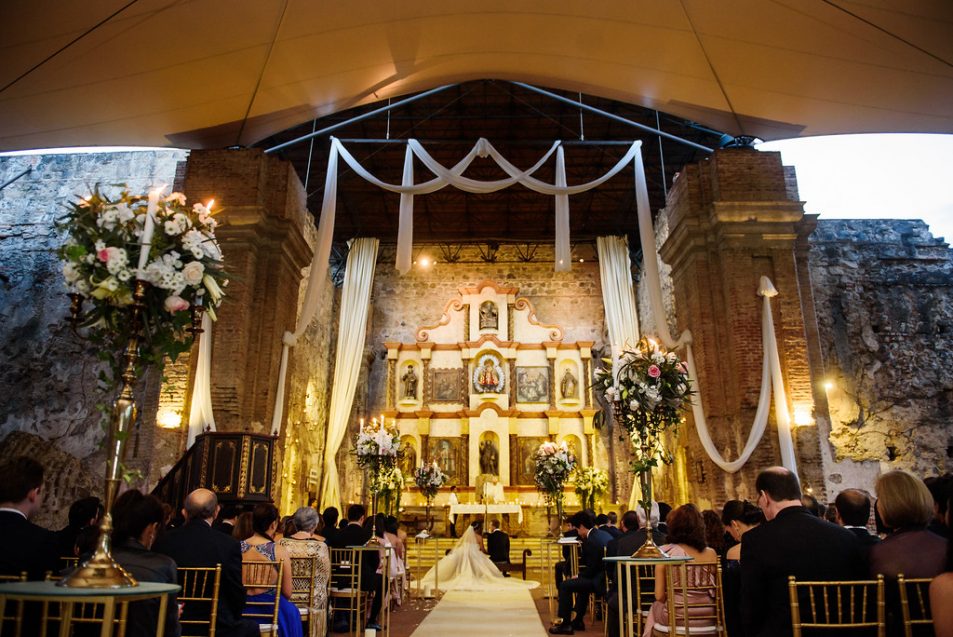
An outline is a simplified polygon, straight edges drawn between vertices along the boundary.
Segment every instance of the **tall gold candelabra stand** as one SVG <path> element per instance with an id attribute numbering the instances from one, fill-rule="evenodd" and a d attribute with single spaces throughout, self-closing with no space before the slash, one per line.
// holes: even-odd
<path id="1" fill-rule="evenodd" d="M 138 411 L 133 394 L 133 388 L 137 380 L 136 365 L 139 359 L 139 346 L 145 295 L 148 283 L 137 280 L 130 310 L 131 335 L 125 349 L 125 367 L 121 377 L 122 383 L 118 398 L 114 400 L 107 443 L 107 463 L 105 479 L 104 512 L 100 525 L 98 542 L 94 554 L 60 582 L 61 586 L 81 588 L 121 588 L 138 586 L 136 579 L 113 559 L 111 553 L 111 534 L 113 529 L 111 511 L 121 480 L 121 468 L 125 450 L 125 443 L 138 417 Z M 71 318 L 74 324 L 78 323 L 82 312 L 82 296 L 71 295 Z M 202 331 L 198 327 L 201 321 L 202 307 L 193 307 L 192 324 L 190 331 L 195 335 Z"/>
<path id="2" fill-rule="evenodd" d="M 646 521 L 646 539 L 643 545 L 633 553 L 632 558 L 656 559 L 669 557 L 655 543 L 653 537 L 656 525 L 652 518 L 652 511 L 653 491 L 651 467 L 644 465 L 645 461 L 651 458 L 655 452 L 649 440 L 642 435 L 640 444 L 636 445 L 635 450 L 643 464 L 642 470 L 637 472 L 637 476 L 642 496 L 639 502 L 645 511 Z M 647 428 L 648 415 L 645 411 L 639 410 L 634 413 L 626 414 L 621 402 L 613 402 L 613 413 L 616 419 L 622 427 L 626 428 L 625 418 L 635 418 L 638 428 L 644 432 Z"/>

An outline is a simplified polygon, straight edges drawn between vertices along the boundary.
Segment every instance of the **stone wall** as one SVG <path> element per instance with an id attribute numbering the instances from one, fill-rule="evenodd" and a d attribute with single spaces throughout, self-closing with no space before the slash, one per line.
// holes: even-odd
<path id="1" fill-rule="evenodd" d="M 921 220 L 821 220 L 810 239 L 810 264 L 830 412 L 817 419 L 822 438 L 829 436 L 825 477 L 831 494 L 848 487 L 872 488 L 877 475 L 883 471 L 902 467 L 925 477 L 953 470 L 953 317 L 953 251 L 942 240 L 934 238 Z"/>
<path id="2" fill-rule="evenodd" d="M 187 156 L 183 150 L 155 151 L 84 154 L 59 154 L 0 157 L 0 185 L 31 168 L 29 172 L 0 190 L 0 358 L 5 362 L 0 370 L 0 441 L 18 432 L 31 435 L 28 446 L 20 436 L 4 447 L 5 454 L 26 451 L 46 464 L 51 484 L 64 484 L 67 477 L 76 482 L 76 494 L 85 496 L 88 484 L 95 494 L 101 489 L 104 466 L 100 445 L 104 435 L 96 405 L 113 399 L 96 390 L 99 366 L 93 354 L 64 321 L 69 303 L 61 282 L 60 265 L 53 251 L 65 238 L 53 225 L 64 212 L 63 203 L 87 193 L 94 184 L 128 184 L 132 189 L 145 191 L 157 183 L 173 184 L 177 164 Z M 148 474 L 152 465 L 170 461 L 153 452 L 161 437 L 154 424 L 158 377 L 140 381 L 138 395 L 145 398 L 142 422 L 130 441 L 127 465 Z M 39 521 L 55 526 L 64 524 L 71 494 L 64 491 L 50 501 Z"/>

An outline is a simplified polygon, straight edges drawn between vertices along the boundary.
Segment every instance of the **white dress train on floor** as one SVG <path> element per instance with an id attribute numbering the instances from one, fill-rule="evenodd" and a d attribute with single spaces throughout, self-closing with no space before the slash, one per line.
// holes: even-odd
<path id="1" fill-rule="evenodd" d="M 478 538 L 472 527 L 469 527 L 448 555 L 440 559 L 435 566 L 430 569 L 421 581 L 422 588 L 437 586 L 439 590 L 445 592 L 453 590 L 472 591 L 491 591 L 513 589 L 528 590 L 539 586 L 538 582 L 505 577 L 487 555 L 481 551 Z"/>

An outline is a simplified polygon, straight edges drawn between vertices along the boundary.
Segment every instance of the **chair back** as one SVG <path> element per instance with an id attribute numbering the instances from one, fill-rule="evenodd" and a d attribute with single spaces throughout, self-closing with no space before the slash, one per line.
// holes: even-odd
<path id="1" fill-rule="evenodd" d="M 74 556 L 62 556 L 58 558 L 59 562 L 60 571 L 67 569 L 75 569 L 78 565 L 79 558 Z"/>
<path id="2" fill-rule="evenodd" d="M 885 637 L 886 632 L 885 617 L 884 580 L 881 574 L 874 580 L 844 581 L 808 581 L 798 582 L 794 576 L 789 577 L 789 597 L 791 608 L 792 629 L 794 637 L 801 637 L 803 628 L 869 628 L 880 637 Z"/>
<path id="3" fill-rule="evenodd" d="M 929 597 L 929 588 L 932 578 L 905 578 L 903 574 L 899 574 L 897 580 L 899 591 L 904 632 L 904 637 L 912 637 L 914 633 L 914 626 L 919 625 L 932 626 L 932 616 Z"/>
<path id="4" fill-rule="evenodd" d="M 725 635 L 725 627 L 721 565 L 716 563 L 685 563 L 666 566 L 666 577 L 667 601 L 669 608 L 669 621 L 668 630 L 658 631 L 678 635 L 699 634 L 710 634 Z"/>
<path id="5" fill-rule="evenodd" d="M 620 562 L 617 566 L 617 572 L 613 573 L 607 569 L 612 576 L 619 579 L 617 585 L 620 602 L 619 607 L 619 617 L 612 620 L 619 622 L 620 634 L 642 636 L 646 617 L 655 599 L 654 587 L 655 583 L 655 568 L 651 565 Z"/>
<path id="6" fill-rule="evenodd" d="M 313 602 L 316 584 L 317 564 L 318 559 L 315 555 L 310 557 L 290 557 L 292 576 L 292 595 L 291 600 L 296 606 L 309 609 Z"/>
<path id="7" fill-rule="evenodd" d="M 268 600 L 258 601 L 247 600 L 241 616 L 257 621 L 262 627 L 262 631 L 277 635 L 277 623 L 283 568 L 282 561 L 256 560 L 254 561 L 243 561 L 242 568 L 243 584 L 247 590 L 256 590 L 261 592 L 255 595 L 271 592 L 274 596 Z M 272 630 L 268 630 L 267 626 L 271 626 Z"/>
<path id="8" fill-rule="evenodd" d="M 79 633 L 84 634 L 91 634 L 93 624 L 101 626 L 104 622 L 107 602 L 99 601 L 77 601 L 44 599 L 40 602 L 41 610 L 41 618 L 40 637 L 59 633 L 64 619 L 68 619 L 70 625 L 81 626 L 86 625 L 90 628 L 80 628 Z M 129 602 L 120 601 L 116 606 L 119 610 L 118 615 L 113 610 L 112 629 L 105 629 L 110 634 L 124 634 L 128 619 Z M 54 575 L 48 570 L 45 575 L 45 581 L 58 582 L 64 578 L 60 575 Z"/>
<path id="9" fill-rule="evenodd" d="M 177 600 L 185 604 L 180 622 L 183 637 L 188 637 L 193 635 L 215 637 L 219 594 L 221 578 L 221 563 L 213 567 L 178 567 L 178 579 L 181 589 Z"/>
<path id="10" fill-rule="evenodd" d="M 22 630 L 23 614 L 23 601 L 17 601 L 12 603 L 8 602 L 5 606 L 5 610 L 0 618 L 0 633 L 7 633 L 6 626 L 13 626 L 12 634 L 19 636 Z M 27 581 L 28 574 L 24 571 L 19 575 L 0 575 L 0 583 L 17 582 Z"/>

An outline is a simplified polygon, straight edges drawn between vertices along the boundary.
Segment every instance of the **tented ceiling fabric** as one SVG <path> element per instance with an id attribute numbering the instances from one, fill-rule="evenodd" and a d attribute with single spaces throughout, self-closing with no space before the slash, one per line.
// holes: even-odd
<path id="1" fill-rule="evenodd" d="M 515 80 L 642 105 L 701 123 L 713 129 L 771 139 L 827 134 L 867 132 L 953 132 L 953 2 L 942 0 L 570 0 L 400 1 L 228 0 L 6 0 L 0 10 L 0 150 L 87 145 L 142 145 L 196 147 L 251 145 L 276 132 L 312 118 L 441 85 L 481 78 Z"/>

